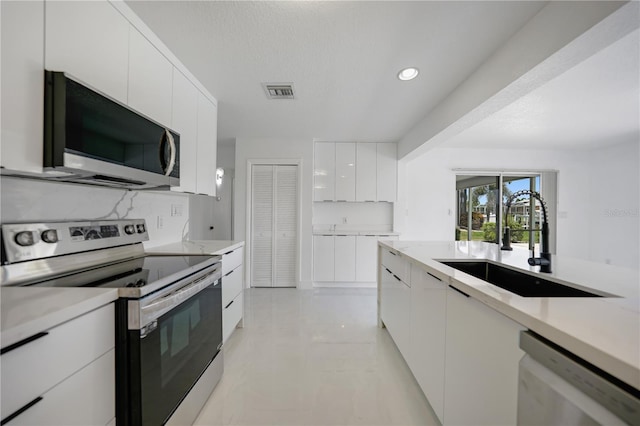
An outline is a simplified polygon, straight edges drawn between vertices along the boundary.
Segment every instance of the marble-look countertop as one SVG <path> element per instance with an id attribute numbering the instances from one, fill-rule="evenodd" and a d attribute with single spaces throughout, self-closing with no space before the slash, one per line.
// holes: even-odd
<path id="1" fill-rule="evenodd" d="M 66 288 L 44 287 L 1 287 L 0 292 L 0 339 L 1 347 L 4 348 L 21 340 L 46 330 L 112 302 L 118 298 L 118 288 Z"/>
<path id="2" fill-rule="evenodd" d="M 579 298 L 566 298 L 556 297 L 544 298 L 522 297 L 438 262 L 437 260 L 474 259 L 488 259 L 528 271 L 538 272 L 538 267 L 528 266 L 529 250 L 501 251 L 497 245 L 478 242 L 441 242 L 388 241 L 378 243 L 384 248 L 388 248 L 421 267 L 432 268 L 450 278 L 450 283 L 479 301 L 589 362 L 622 381 L 640 390 L 640 275 L 638 271 L 561 256 L 552 256 L 552 274 L 540 274 L 545 278 L 581 288 L 589 289 L 614 295 L 619 297 Z"/>
<path id="3" fill-rule="evenodd" d="M 182 241 L 145 249 L 146 253 L 151 254 L 183 255 L 197 255 L 201 254 L 208 255 L 222 255 L 228 252 L 244 246 L 244 241 L 224 240 L 195 240 L 191 241 Z"/>

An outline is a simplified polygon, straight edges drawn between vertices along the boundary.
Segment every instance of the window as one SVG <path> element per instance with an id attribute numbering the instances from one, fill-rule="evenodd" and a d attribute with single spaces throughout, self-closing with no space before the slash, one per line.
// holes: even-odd
<path id="1" fill-rule="evenodd" d="M 555 222 L 555 172 L 508 173 L 504 172 L 486 173 L 456 172 L 456 218 L 455 241 L 483 241 L 502 244 L 502 239 L 507 200 L 517 191 L 528 190 L 539 192 L 552 207 L 548 213 L 550 225 Z M 512 201 L 507 221 L 511 231 L 512 246 L 538 250 L 541 225 L 543 220 L 541 203 L 534 198 L 525 195 Z M 550 185 L 543 195 L 541 181 L 543 175 Z M 555 247 L 555 239 L 551 247 Z"/>

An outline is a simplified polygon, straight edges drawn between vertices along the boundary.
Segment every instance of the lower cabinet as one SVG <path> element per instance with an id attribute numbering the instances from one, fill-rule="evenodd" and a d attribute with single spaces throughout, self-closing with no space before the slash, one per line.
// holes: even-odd
<path id="1" fill-rule="evenodd" d="M 411 345 L 406 357 L 407 362 L 418 383 L 429 401 L 440 422 L 444 421 L 445 356 L 447 289 L 446 277 L 439 277 L 435 271 L 423 269 L 412 264 L 411 271 L 410 331 L 411 335 Z"/>
<path id="2" fill-rule="evenodd" d="M 519 347 L 519 332 L 525 328 L 480 302 L 458 291 L 453 287 L 449 287 L 446 306 L 446 356 L 444 412 L 444 425 L 515 425 L 517 421 L 518 364 L 524 353 Z"/>
<path id="3" fill-rule="evenodd" d="M 223 342 L 226 342 L 238 325 L 242 323 L 244 310 L 243 297 L 244 284 L 243 267 L 243 248 L 241 247 L 226 253 L 222 256 L 222 286 L 223 328 Z"/>
<path id="4" fill-rule="evenodd" d="M 411 288 L 389 269 L 383 265 L 380 272 L 382 297 L 381 302 L 381 319 L 401 353 L 405 356 L 410 350 L 411 345 L 410 328 L 410 313 L 408 308 L 411 301 Z"/>
<path id="5" fill-rule="evenodd" d="M 115 359 L 114 355 L 115 337 L 115 316 L 113 303 L 36 334 L 24 340 L 17 346 L 4 348 L 0 361 L 2 368 L 1 383 L 2 403 L 1 410 L 2 422 L 18 425 L 52 424 L 77 425 L 105 425 L 115 417 Z"/>

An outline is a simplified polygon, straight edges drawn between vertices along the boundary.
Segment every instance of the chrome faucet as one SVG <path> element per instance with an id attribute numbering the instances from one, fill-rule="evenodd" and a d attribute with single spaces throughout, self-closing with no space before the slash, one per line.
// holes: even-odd
<path id="1" fill-rule="evenodd" d="M 546 203 L 538 192 L 529 190 L 522 190 L 516 192 L 509 197 L 506 203 L 505 223 L 505 227 L 503 239 L 503 244 L 500 250 L 513 250 L 510 244 L 511 234 L 508 224 L 508 218 L 511 205 L 515 199 L 525 195 L 535 198 L 541 203 L 543 211 L 542 237 L 540 257 L 535 257 L 535 251 L 532 247 L 531 256 L 528 260 L 529 265 L 534 266 L 540 266 L 540 272 L 551 273 L 551 254 L 549 251 L 549 229 Z"/>

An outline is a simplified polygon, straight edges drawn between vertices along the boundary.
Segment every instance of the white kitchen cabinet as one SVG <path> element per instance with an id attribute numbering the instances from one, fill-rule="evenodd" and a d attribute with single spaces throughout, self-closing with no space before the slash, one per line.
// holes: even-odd
<path id="1" fill-rule="evenodd" d="M 314 261 L 313 268 L 314 281 L 319 282 L 329 282 L 334 281 L 335 272 L 334 253 L 334 235 L 317 235 L 313 237 L 314 250 L 313 257 Z"/>
<path id="2" fill-rule="evenodd" d="M 375 282 L 377 278 L 376 272 L 377 270 L 377 261 L 378 240 L 396 240 L 399 238 L 394 235 L 360 235 L 356 237 L 356 282 Z"/>
<path id="3" fill-rule="evenodd" d="M 180 134 L 180 165 L 184 166 L 180 168 L 180 187 L 171 189 L 183 192 L 197 193 L 197 178 L 196 167 L 198 159 L 197 150 L 198 89 L 180 72 L 174 68 L 173 77 L 172 117 L 171 125 L 172 129 Z"/>
<path id="4" fill-rule="evenodd" d="M 335 197 L 336 201 L 346 201 L 351 202 L 356 200 L 356 143 L 335 143 Z"/>
<path id="5" fill-rule="evenodd" d="M 524 328 L 515 322 L 476 300 L 460 292 L 451 286 L 447 291 L 446 316 L 446 355 L 445 378 L 444 425 L 472 424 L 477 425 L 511 425 L 516 424 L 518 377 L 518 363 L 524 354 L 519 348 L 519 334 Z"/>
<path id="6" fill-rule="evenodd" d="M 395 143 L 377 143 L 377 177 L 376 181 L 377 185 L 377 201 L 382 201 L 395 202 L 397 189 L 397 147 Z"/>
<path id="7" fill-rule="evenodd" d="M 334 242 L 334 277 L 333 281 L 340 282 L 351 282 L 355 281 L 356 269 L 355 265 L 356 261 L 356 236 L 340 235 L 336 235 Z"/>
<path id="8" fill-rule="evenodd" d="M 21 172 L 42 173 L 43 143 L 43 122 L 44 62 L 43 58 L 44 46 L 44 3 L 40 1 L 24 2 L 10 1 L 1 1 L 0 6 L 1 56 L 2 70 L 0 74 L 1 110 L 0 156 L 1 166 L 9 170 Z"/>
<path id="9" fill-rule="evenodd" d="M 200 92 L 198 92 L 197 133 L 197 163 L 196 167 L 197 179 L 197 192 L 204 195 L 216 196 L 216 191 L 215 178 L 217 163 L 217 106 Z"/>
<path id="10" fill-rule="evenodd" d="M 446 308 L 447 292 L 447 278 L 430 269 L 426 270 L 412 263 L 411 272 L 410 332 L 411 336 L 411 346 L 406 358 L 408 364 L 422 390 L 440 421 L 444 420 L 445 355 Z"/>
<path id="11" fill-rule="evenodd" d="M 381 307 L 381 319 L 399 350 L 401 354 L 405 357 L 409 350 L 411 344 L 410 329 L 410 320 L 411 290 L 408 284 L 404 282 L 388 267 L 382 266 L 380 271 L 382 288 L 380 305 Z"/>
<path id="12" fill-rule="evenodd" d="M 314 148 L 314 201 L 335 201 L 335 160 L 335 143 L 315 143 Z"/>
<path id="13" fill-rule="evenodd" d="M 129 50 L 130 24 L 108 1 L 74 2 L 46 1 L 45 24 L 46 35 L 45 68 L 52 71 L 63 71 L 123 104 L 128 104 Z M 149 73 L 141 75 L 143 79 L 153 80 L 159 71 L 151 68 Z M 134 58 L 134 63 L 145 62 L 145 58 Z M 132 33 L 137 31 L 131 29 Z"/>
<path id="14" fill-rule="evenodd" d="M 172 104 L 173 66 L 170 61 L 137 30 L 133 26 L 130 30 L 129 43 L 129 68 L 128 91 L 128 105 L 132 108 L 163 125 L 166 125 L 171 122 Z"/>
<path id="15" fill-rule="evenodd" d="M 356 143 L 356 201 L 360 202 L 377 201 L 377 143 Z"/>
<path id="16" fill-rule="evenodd" d="M 226 342 L 238 325 L 242 326 L 244 307 L 243 301 L 244 275 L 243 263 L 244 249 L 240 247 L 231 251 L 224 253 L 222 257 L 222 295 L 223 317 L 223 342 Z"/>
<path id="17" fill-rule="evenodd" d="M 12 424 L 107 424 L 115 415 L 115 367 L 113 354 L 115 345 L 114 306 L 110 304 L 69 321 L 36 334 L 34 339 L 12 348 L 7 347 L 0 358 L 2 364 L 1 387 L 2 398 L 1 417 L 5 419 L 33 401 L 37 402 L 12 420 Z M 60 407 L 61 401 L 65 401 L 64 407 Z M 81 408 L 73 409 L 76 403 Z M 68 407 L 71 400 L 72 410 Z"/>

